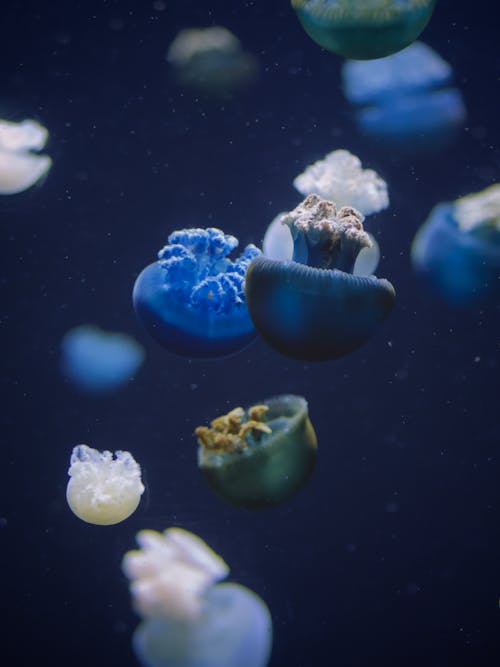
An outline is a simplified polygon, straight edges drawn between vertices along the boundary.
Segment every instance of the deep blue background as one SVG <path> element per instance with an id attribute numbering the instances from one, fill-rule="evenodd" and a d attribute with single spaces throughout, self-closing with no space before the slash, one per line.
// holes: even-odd
<path id="1" fill-rule="evenodd" d="M 0 27 L 1 71 L 0 116 L 16 120 L 34 116 L 49 128 L 53 169 L 43 186 L 0 201 L 1 228 L 2 434 L 0 473 L 0 608 L 4 614 L 0 664 L 104 667 L 135 665 L 129 639 L 136 622 L 119 562 L 139 529 L 180 525 L 201 535 L 232 566 L 231 578 L 252 588 L 268 602 L 276 625 L 272 667 L 362 666 L 488 667 L 500 660 L 498 350 L 499 308 L 453 309 L 438 301 L 411 272 L 409 242 L 434 203 L 478 190 L 499 178 L 499 33 L 490 1 L 441 0 L 423 39 L 453 64 L 470 113 L 467 126 L 447 152 L 427 158 L 400 157 L 360 139 L 339 86 L 340 59 L 320 50 L 303 32 L 286 0 L 257 0 L 253 2 L 167 0 L 164 12 L 148 1 L 3 1 Z M 291 181 L 310 162 L 339 147 L 349 148 L 389 181 L 392 208 L 370 221 L 385 254 L 378 273 L 391 279 L 397 290 L 397 308 L 385 326 L 363 349 L 339 361 L 314 366 L 284 359 L 260 342 L 232 358 L 215 362 L 193 362 L 169 355 L 149 340 L 135 320 L 130 298 L 134 278 L 176 227 L 214 225 L 239 236 L 242 242 L 259 241 L 273 215 L 298 203 Z M 318 466 L 310 485 L 288 505 L 254 514 L 230 508 L 210 494 L 197 470 L 193 428 L 232 407 L 286 391 L 305 395 L 320 443 Z M 261 78 L 251 90 L 225 102 L 199 98 L 176 87 L 163 55 L 179 28 L 214 23 L 228 26 L 261 61 Z M 70 449 L 80 441 L 101 449 L 130 449 L 144 468 L 148 491 L 136 514 L 120 526 L 104 528 L 86 525 L 71 515 L 64 498 Z M 63 382 L 58 369 L 59 341 L 68 328 L 84 322 L 130 332 L 146 346 L 148 357 L 135 382 L 111 399 L 90 399 Z"/>

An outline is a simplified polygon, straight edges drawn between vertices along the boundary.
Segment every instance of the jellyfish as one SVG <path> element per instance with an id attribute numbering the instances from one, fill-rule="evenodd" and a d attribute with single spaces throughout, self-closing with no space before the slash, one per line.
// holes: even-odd
<path id="1" fill-rule="evenodd" d="M 169 48 L 167 54 L 167 61 L 173 66 L 178 80 L 181 85 L 192 88 L 197 91 L 217 95 L 224 95 L 246 87 L 254 81 L 257 75 L 258 67 L 257 60 L 254 55 L 243 50 L 241 43 L 235 35 L 226 28 L 219 26 L 212 26 L 205 28 L 193 28 L 181 30 L 175 38 Z"/>
<path id="2" fill-rule="evenodd" d="M 158 254 L 158 260 L 144 269 L 136 280 L 133 291 L 133 301 L 138 317 L 150 335 L 166 349 L 182 356 L 208 358 L 228 355 L 244 347 L 254 339 L 256 333 L 246 305 L 244 290 L 244 279 L 247 268 L 251 260 L 262 253 L 252 244 L 247 245 L 239 257 L 232 261 L 228 256 L 238 245 L 238 239 L 214 228 L 202 229 L 195 228 L 173 232 L 168 238 L 168 243 Z"/>
<path id="3" fill-rule="evenodd" d="M 25 191 L 46 175 L 52 164 L 51 158 L 45 155 L 38 155 L 32 152 L 41 150 L 47 141 L 48 133 L 47 129 L 35 121 L 31 120 L 25 120 L 19 123 L 15 123 L 0 119 L 0 194 L 7 195 L 15 194 Z"/>
<path id="4" fill-rule="evenodd" d="M 453 74 L 451 66 L 429 47 L 421 42 L 416 42 L 399 53 L 370 62 L 348 61 L 343 65 L 342 72 L 344 94 L 351 103 L 357 106 L 356 121 L 361 131 L 369 138 L 381 140 L 402 151 L 436 150 L 448 144 L 463 125 L 466 115 L 465 105 L 460 91 L 451 85 Z"/>
<path id="5" fill-rule="evenodd" d="M 322 47 L 341 56 L 358 60 L 376 59 L 398 52 L 416 40 L 427 24 L 433 13 L 436 0 L 290 0 L 303 27 L 309 36 Z"/>
<path id="6" fill-rule="evenodd" d="M 370 247 L 371 241 L 362 224 L 363 215 L 355 209 L 346 205 L 337 211 L 335 204 L 311 193 L 304 201 L 281 219 L 290 227 L 294 243 L 293 258 L 288 261 L 273 260 L 266 257 L 257 257 L 251 262 L 246 274 L 245 289 L 249 311 L 256 328 L 264 339 L 276 350 L 289 357 L 309 361 L 320 361 L 338 358 L 356 349 L 368 340 L 392 309 L 395 297 L 395 290 L 389 281 L 372 276 L 355 276 L 352 272 L 357 255 L 363 247 Z"/>
<path id="7" fill-rule="evenodd" d="M 113 453 L 107 450 L 102 452 L 83 444 L 73 448 L 68 473 L 70 477 L 67 487 L 66 496 L 68 504 L 73 513 L 83 521 L 97 525 L 113 525 L 126 519 L 137 509 L 144 487 L 142 483 L 140 466 L 129 452 L 120 450 Z"/>
<path id="8" fill-rule="evenodd" d="M 315 193 L 324 199 L 335 201 L 338 207 L 351 206 L 357 209 L 365 216 L 386 209 L 389 205 L 388 191 L 386 182 L 372 169 L 363 169 L 360 159 L 355 155 L 344 149 L 329 152 L 324 158 L 307 167 L 304 172 L 298 175 L 293 182 L 294 187 L 304 196 Z"/>
<path id="9" fill-rule="evenodd" d="M 218 583 L 229 574 L 228 565 L 198 536 L 176 527 L 165 530 L 163 534 L 150 530 L 141 530 L 136 537 L 140 549 L 125 553 L 122 563 L 123 572 L 131 580 L 130 589 L 135 610 L 143 619 L 133 634 L 133 649 L 143 667 L 265 667 L 269 662 L 272 640 L 272 621 L 268 608 L 262 599 L 249 589 L 235 583 Z"/>
<path id="10" fill-rule="evenodd" d="M 259 509 L 273 506 L 287 500 L 303 487 L 312 474 L 316 459 L 317 439 L 308 415 L 308 403 L 302 396 L 280 395 L 252 406 L 246 410 L 239 406 L 227 414 L 212 420 L 210 427 L 200 426 L 195 431 L 199 443 L 198 464 L 210 487 L 221 497 L 232 504 L 250 509 Z"/>
<path id="11" fill-rule="evenodd" d="M 482 191 L 465 196 L 453 202 L 441 203 L 434 207 L 427 220 L 416 234 L 412 246 L 411 257 L 414 268 L 430 282 L 438 294 L 451 304 L 468 305 L 478 301 L 496 300 L 500 295 L 500 184 L 494 184 Z"/>
<path id="12" fill-rule="evenodd" d="M 132 379 L 143 362 L 145 355 L 143 348 L 131 337 L 125 333 L 104 331 L 94 325 L 80 325 L 67 332 L 63 338 L 61 345 L 61 366 L 63 374 L 80 390 L 93 394 L 103 394 L 113 392 Z"/>

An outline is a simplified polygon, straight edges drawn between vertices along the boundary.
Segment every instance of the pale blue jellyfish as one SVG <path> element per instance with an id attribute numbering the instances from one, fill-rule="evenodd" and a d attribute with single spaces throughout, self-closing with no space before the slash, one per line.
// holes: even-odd
<path id="1" fill-rule="evenodd" d="M 63 374 L 79 389 L 91 393 L 98 394 L 112 392 L 131 380 L 142 364 L 145 356 L 143 348 L 129 335 L 119 332 L 108 332 L 92 325 L 82 325 L 68 331 L 63 338 L 61 345 L 61 366 Z"/>
<path id="2" fill-rule="evenodd" d="M 134 633 L 133 644 L 135 654 L 143 667 L 266 667 L 270 656 L 272 641 L 272 622 L 267 605 L 254 593 L 241 585 L 229 583 L 216 583 L 227 576 L 229 569 L 224 561 L 218 556 L 197 536 L 178 528 L 170 528 L 162 534 L 149 530 L 140 531 L 136 537 L 141 550 L 128 552 L 123 558 L 122 569 L 131 582 L 130 587 L 135 609 L 143 619 Z"/>
<path id="3" fill-rule="evenodd" d="M 251 260 L 262 253 L 252 244 L 247 245 L 241 254 L 233 260 L 228 256 L 238 245 L 238 240 L 216 228 L 201 229 L 195 228 L 176 231 L 169 235 L 167 244 L 158 254 L 158 260 L 147 266 L 139 275 L 133 288 L 133 301 L 137 316 L 149 334 L 167 350 L 183 356 L 209 358 L 227 355 L 244 347 L 255 338 L 256 333 L 247 309 L 244 292 L 245 273 Z"/>
<path id="4" fill-rule="evenodd" d="M 417 233 L 412 245 L 412 262 L 417 272 L 425 277 L 439 295 L 451 304 L 465 305 L 480 301 L 496 301 L 500 296 L 500 184 L 495 184 L 480 192 L 463 197 L 453 202 L 441 203 L 432 210 L 427 220 Z"/>
<path id="5" fill-rule="evenodd" d="M 343 90 L 347 99 L 357 107 L 356 121 L 363 134 L 406 150 L 433 149 L 446 145 L 463 125 L 466 115 L 465 105 L 460 91 L 451 85 L 453 74 L 451 66 L 429 47 L 421 42 L 416 42 L 399 53 L 372 61 L 346 61 L 342 69 Z"/>

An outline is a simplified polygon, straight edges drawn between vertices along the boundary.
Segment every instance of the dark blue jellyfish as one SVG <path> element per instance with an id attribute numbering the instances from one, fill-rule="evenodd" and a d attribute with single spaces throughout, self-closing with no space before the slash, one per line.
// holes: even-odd
<path id="1" fill-rule="evenodd" d="M 466 305 L 479 301 L 494 300 L 500 298 L 500 184 L 496 184 L 479 193 L 466 196 L 453 202 L 439 204 L 432 210 L 428 219 L 417 233 L 412 245 L 412 261 L 416 270 L 428 280 L 437 293 L 450 303 L 458 305 Z"/>
<path id="2" fill-rule="evenodd" d="M 427 24 L 434 10 L 436 0 L 290 0 L 302 25 L 311 38 L 324 48 L 347 58 L 363 60 L 380 58 L 399 51 L 416 40 Z"/>
<path id="3" fill-rule="evenodd" d="M 250 342 L 256 335 L 245 301 L 244 284 L 245 273 L 251 260 L 261 254 L 259 249 L 250 244 L 234 262 L 228 256 L 238 245 L 238 239 L 214 228 L 204 229 L 195 228 L 176 231 L 168 236 L 168 243 L 158 254 L 158 260 L 144 269 L 136 280 L 133 291 L 133 302 L 138 317 L 150 335 L 166 349 L 183 356 L 208 358 L 227 355 L 242 348 Z"/>
<path id="4" fill-rule="evenodd" d="M 363 134 L 405 151 L 437 149 L 447 144 L 463 125 L 466 115 L 465 105 L 460 91 L 451 85 L 453 74 L 451 66 L 429 47 L 420 42 L 416 42 L 399 53 L 370 62 L 347 61 L 342 68 L 343 89 L 348 100 L 358 107 L 355 120 Z"/>
<path id="5" fill-rule="evenodd" d="M 367 341 L 392 309 L 395 297 L 394 289 L 389 281 L 372 276 L 353 275 L 353 268 L 358 254 L 363 247 L 370 247 L 371 241 L 362 224 L 363 216 L 352 207 L 344 206 L 337 212 L 335 204 L 312 193 L 294 210 L 283 216 L 283 222 L 291 228 L 294 246 L 292 260 L 282 261 L 259 256 L 251 262 L 246 275 L 245 288 L 248 307 L 255 326 L 264 339 L 278 351 L 293 358 L 314 361 L 334 359 L 353 351 Z"/>
<path id="6" fill-rule="evenodd" d="M 88 393 L 99 394 L 109 393 L 119 388 L 131 379 L 142 364 L 145 355 L 142 347 L 132 338 L 125 333 L 104 331 L 97 327 L 90 325 L 82 325 L 69 330 L 63 338 L 61 345 L 61 369 L 63 374 L 79 389 Z"/>

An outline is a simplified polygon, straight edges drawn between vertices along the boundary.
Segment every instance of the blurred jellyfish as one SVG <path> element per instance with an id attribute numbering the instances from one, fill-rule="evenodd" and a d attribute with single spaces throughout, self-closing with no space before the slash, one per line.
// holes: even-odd
<path id="1" fill-rule="evenodd" d="M 500 296 L 500 184 L 495 184 L 478 193 L 471 194 L 455 201 L 437 205 L 431 212 L 429 217 L 417 233 L 412 245 L 412 261 L 415 268 L 419 273 L 425 276 L 439 294 L 447 301 L 453 304 L 465 305 L 478 301 L 496 299 Z"/>
<path id="2" fill-rule="evenodd" d="M 334 203 L 311 194 L 291 212 L 283 216 L 283 222 L 289 226 L 294 244 L 292 260 L 287 261 L 258 257 L 251 262 L 246 274 L 245 289 L 249 311 L 256 328 L 269 344 L 284 355 L 303 360 L 318 361 L 338 358 L 358 348 L 368 340 L 392 309 L 395 297 L 394 287 L 388 281 L 374 276 L 354 276 L 353 270 L 356 259 L 362 248 L 371 246 L 370 238 L 363 228 L 363 215 L 351 207 L 342 207 L 338 212 Z"/>
<path id="3" fill-rule="evenodd" d="M 343 89 L 348 100 L 358 107 L 356 118 L 359 128 L 366 136 L 380 140 L 404 151 L 427 150 L 436 150 L 448 144 L 463 125 L 466 115 L 465 105 L 460 91 L 450 85 L 453 75 L 451 66 L 429 47 L 420 42 L 416 42 L 399 53 L 370 62 L 347 61 L 342 68 Z"/>
<path id="4" fill-rule="evenodd" d="M 63 338 L 61 345 L 61 365 L 63 374 L 79 389 L 90 393 L 101 394 L 114 391 L 131 380 L 144 361 L 145 354 L 143 348 L 131 337 L 125 333 L 104 331 L 97 327 L 90 325 L 82 325 L 68 331 Z"/>
<path id="5" fill-rule="evenodd" d="M 70 479 L 67 486 L 66 495 L 69 507 L 77 517 L 86 522 L 97 525 L 112 525 L 120 522 L 127 518 L 136 510 L 144 489 L 141 479 L 140 467 L 128 451 L 116 451 L 114 455 L 109 451 L 100 452 L 85 445 L 79 445 L 73 448 L 68 472 Z"/>
<path id="6" fill-rule="evenodd" d="M 297 176 L 293 183 L 294 187 L 304 196 L 314 193 L 325 199 L 335 201 L 338 207 L 351 206 L 357 209 L 365 216 L 383 210 L 389 206 L 389 200 L 386 182 L 372 169 L 363 169 L 360 159 L 349 151 L 340 149 L 330 152 L 324 158 L 307 167 L 305 171 Z"/>
<path id="7" fill-rule="evenodd" d="M 34 120 L 26 120 L 19 123 L 15 123 L 0 119 L 0 194 L 7 195 L 20 193 L 29 188 L 46 175 L 52 164 L 51 158 L 45 155 L 38 155 L 32 152 L 42 150 L 48 138 L 48 130 Z"/>
<path id="8" fill-rule="evenodd" d="M 282 395 L 264 401 L 245 410 L 239 406 L 227 414 L 212 420 L 210 427 L 200 426 L 195 431 L 199 443 L 198 464 L 210 486 L 219 495 L 232 504 L 251 509 L 270 507 L 289 499 L 307 482 L 314 468 L 316 459 L 317 439 L 308 415 L 307 401 L 302 396 Z"/>
<path id="9" fill-rule="evenodd" d="M 226 28 L 218 26 L 196 29 L 182 29 L 170 45 L 167 54 L 167 61 L 173 66 L 179 83 L 199 91 L 219 95 L 227 94 L 246 87 L 254 81 L 257 75 L 258 67 L 257 59 L 251 54 L 244 51 L 238 38 Z"/>
<path id="10" fill-rule="evenodd" d="M 136 538 L 141 550 L 126 552 L 122 564 L 123 573 L 131 580 L 130 589 L 135 610 L 144 619 L 134 632 L 133 645 L 136 655 L 143 667 L 264 667 L 268 664 L 272 641 L 272 622 L 267 606 L 255 593 L 237 584 L 217 583 L 228 575 L 229 569 L 225 562 L 195 535 L 179 528 L 170 528 L 162 534 L 151 530 L 140 531 Z"/>
<path id="11" fill-rule="evenodd" d="M 399 51 L 415 41 L 426 26 L 434 10 L 435 0 L 290 0 L 302 25 L 311 38 L 324 48 L 346 58 L 362 60 L 380 58 Z"/>
<path id="12" fill-rule="evenodd" d="M 244 278 L 249 261 L 262 253 L 254 245 L 247 245 L 239 257 L 232 261 L 227 257 L 238 245 L 238 240 L 216 228 L 201 229 L 195 228 L 173 232 L 168 238 L 168 243 L 158 254 L 158 260 L 144 269 L 136 280 L 133 291 L 133 302 L 138 317 L 150 335 L 169 351 L 185 356 L 207 358 L 227 355 L 243 348 L 255 338 L 256 333 L 247 309 L 244 292 Z"/>

